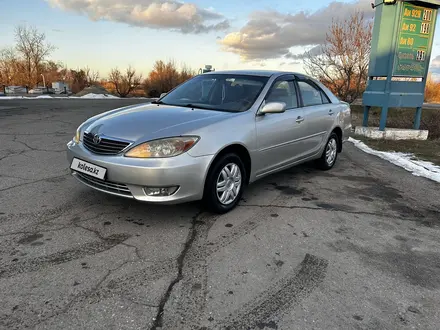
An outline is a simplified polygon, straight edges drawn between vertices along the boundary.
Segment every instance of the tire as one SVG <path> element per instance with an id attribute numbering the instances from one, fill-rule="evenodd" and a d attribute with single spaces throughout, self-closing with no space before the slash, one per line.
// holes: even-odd
<path id="1" fill-rule="evenodd" d="M 329 170 L 333 167 L 336 162 L 338 155 L 339 138 L 338 138 L 337 134 L 333 132 L 330 136 L 326 144 L 322 154 L 320 158 L 317 160 L 317 164 L 320 169 L 325 170 Z"/>
<path id="2" fill-rule="evenodd" d="M 246 178 L 246 173 L 244 165 L 241 159 L 236 154 L 230 153 L 222 156 L 215 162 L 209 171 L 205 184 L 203 202 L 204 206 L 210 211 L 214 213 L 221 214 L 227 213 L 236 207 L 240 200 L 245 186 Z M 226 188 L 223 192 L 217 190 L 217 186 L 219 183 L 221 188 Z M 222 196 L 227 197 L 224 201 L 220 201 Z M 225 168 L 229 169 L 223 173 L 222 172 Z M 229 171 L 231 175 L 227 175 Z M 220 184 L 224 182 L 224 186 Z"/>

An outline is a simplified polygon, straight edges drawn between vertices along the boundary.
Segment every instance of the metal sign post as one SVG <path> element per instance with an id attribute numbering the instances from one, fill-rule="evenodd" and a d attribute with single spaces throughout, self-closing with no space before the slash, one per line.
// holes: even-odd
<path id="1" fill-rule="evenodd" d="M 363 95 L 364 116 L 362 125 L 367 128 L 370 108 L 376 106 L 381 108 L 381 114 L 379 130 L 384 131 L 386 126 L 388 110 L 391 107 L 417 108 L 414 123 L 414 129 L 419 130 L 426 83 L 431 55 L 438 8 L 440 7 L 440 0 L 377 0 L 372 6 L 376 9 L 373 31 L 369 69 L 369 75 L 366 90 Z"/>
<path id="2" fill-rule="evenodd" d="M 216 70 L 212 68 L 212 65 L 205 65 L 205 68 L 204 69 L 200 68 L 199 70 L 199 74 L 211 72 Z"/>

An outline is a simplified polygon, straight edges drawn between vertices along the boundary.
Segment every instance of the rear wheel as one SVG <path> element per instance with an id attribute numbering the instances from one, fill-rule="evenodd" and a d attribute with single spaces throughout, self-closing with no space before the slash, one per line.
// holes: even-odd
<path id="1" fill-rule="evenodd" d="M 330 136 L 327 142 L 323 152 L 320 159 L 318 159 L 317 163 L 319 168 L 323 170 L 328 170 L 332 168 L 336 162 L 338 154 L 338 147 L 339 139 L 336 133 L 333 132 Z"/>
<path id="2" fill-rule="evenodd" d="M 243 162 L 241 160 L 236 154 L 225 154 L 218 159 L 209 172 L 206 181 L 203 201 L 206 207 L 211 211 L 215 213 L 225 213 L 235 208 L 241 198 L 246 180 L 246 174 Z"/>

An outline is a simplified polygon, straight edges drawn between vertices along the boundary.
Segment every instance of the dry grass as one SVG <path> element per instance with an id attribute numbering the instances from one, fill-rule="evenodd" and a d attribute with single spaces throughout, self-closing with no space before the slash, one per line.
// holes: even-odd
<path id="1" fill-rule="evenodd" d="M 427 141 L 407 140 L 401 140 L 397 141 L 389 140 L 379 140 L 371 139 L 361 136 L 354 137 L 362 141 L 375 150 L 386 151 L 393 151 L 411 153 L 420 159 L 432 162 L 440 166 L 440 110 L 434 109 L 423 109 L 422 116 L 421 129 L 425 129 L 429 130 L 429 138 Z M 415 109 L 395 108 L 391 108 L 388 114 L 387 127 L 400 128 L 413 128 Z M 352 125 L 357 126 L 362 125 L 363 115 L 363 107 L 358 105 L 352 105 Z M 380 116 L 381 111 L 380 108 L 371 108 L 369 119 L 369 126 L 379 126 Z"/>
<path id="2" fill-rule="evenodd" d="M 381 151 L 391 151 L 408 153 L 412 153 L 416 158 L 428 161 L 440 166 L 440 140 L 429 140 L 425 141 L 407 140 L 401 140 L 397 141 L 389 140 L 376 140 L 367 138 L 360 136 L 356 136 L 355 138 L 362 141 L 373 149 Z"/>
<path id="3" fill-rule="evenodd" d="M 394 128 L 412 128 L 416 109 L 394 108 L 390 108 L 388 114 L 387 127 Z M 421 126 L 420 129 L 427 130 L 429 131 L 429 139 L 431 140 L 440 139 L 440 110 L 434 109 L 423 109 L 422 114 Z M 361 126 L 363 118 L 363 107 L 358 105 L 351 105 L 352 111 L 352 122 L 353 126 Z M 370 111 L 369 122 L 369 126 L 375 127 L 379 126 L 381 109 L 373 107 Z"/>
<path id="4" fill-rule="evenodd" d="M 440 103 L 440 82 L 436 81 L 433 80 L 431 75 L 428 75 L 425 91 L 425 102 Z"/>

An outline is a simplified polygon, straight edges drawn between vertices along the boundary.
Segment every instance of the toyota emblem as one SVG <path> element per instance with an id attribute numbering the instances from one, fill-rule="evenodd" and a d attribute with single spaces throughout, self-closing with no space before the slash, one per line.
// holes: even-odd
<path id="1" fill-rule="evenodd" d="M 95 134 L 93 138 L 93 143 L 95 144 L 99 144 L 101 141 L 101 137 L 97 134 Z"/>

